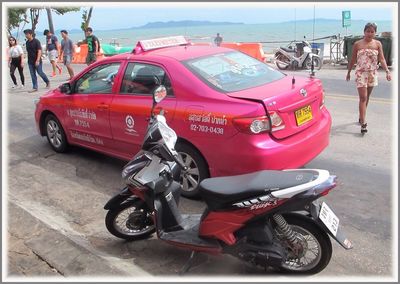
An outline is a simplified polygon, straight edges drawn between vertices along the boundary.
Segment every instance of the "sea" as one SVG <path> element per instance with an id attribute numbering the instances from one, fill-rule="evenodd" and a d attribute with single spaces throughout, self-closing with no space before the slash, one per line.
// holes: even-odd
<path id="1" fill-rule="evenodd" d="M 239 24 L 217 25 L 192 26 L 172 27 L 146 28 L 137 28 L 114 30 L 94 30 L 93 34 L 97 36 L 101 43 L 110 44 L 118 44 L 121 46 L 135 46 L 139 40 L 178 35 L 183 35 L 193 42 L 213 42 L 215 36 L 218 32 L 223 38 L 223 42 L 257 42 L 262 43 L 264 52 L 271 53 L 277 48 L 281 46 L 287 46 L 292 40 L 303 40 L 304 38 L 311 43 L 322 43 L 325 45 L 324 52 L 324 56 L 329 56 L 329 44 L 335 41 L 334 37 L 336 36 L 336 40 L 345 36 L 362 36 L 364 27 L 367 21 L 357 20 L 353 20 L 350 27 L 343 28 L 341 20 L 316 19 L 314 20 L 292 21 L 278 23 L 256 24 Z M 378 28 L 378 36 L 382 32 L 393 32 L 392 21 L 376 21 Z M 70 38 L 76 43 L 84 38 L 84 33 L 80 31 L 70 33 Z"/>

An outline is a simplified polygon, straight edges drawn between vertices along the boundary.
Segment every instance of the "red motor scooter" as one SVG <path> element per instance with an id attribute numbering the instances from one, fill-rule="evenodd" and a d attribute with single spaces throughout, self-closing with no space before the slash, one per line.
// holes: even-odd
<path id="1" fill-rule="evenodd" d="M 207 206 L 203 214 L 184 215 L 179 212 L 178 207 L 181 185 L 173 179 L 188 170 L 174 148 L 177 138 L 176 132 L 167 125 L 164 114 L 154 115 L 154 107 L 167 95 L 164 86 L 159 86 L 154 92 L 152 114 L 141 151 L 124 167 L 122 175 L 127 185 L 121 192 L 110 199 L 104 208 L 108 211 L 105 221 L 107 229 L 115 236 L 128 240 L 135 240 L 147 237 L 156 232 L 159 239 L 174 245 L 192 250 L 192 255 L 182 271 L 186 273 L 196 252 L 216 254 L 225 253 L 264 268 L 271 267 L 288 273 L 312 274 L 320 272 L 328 265 L 332 254 L 332 246 L 329 235 L 346 249 L 352 248 L 352 244 L 345 236 L 339 224 L 339 219 L 326 203 L 319 204 L 315 200 L 329 193 L 336 185 L 336 177 L 331 175 L 326 170 L 306 169 L 279 171 L 262 171 L 236 176 L 211 178 L 203 180 L 200 185 L 200 193 Z"/>

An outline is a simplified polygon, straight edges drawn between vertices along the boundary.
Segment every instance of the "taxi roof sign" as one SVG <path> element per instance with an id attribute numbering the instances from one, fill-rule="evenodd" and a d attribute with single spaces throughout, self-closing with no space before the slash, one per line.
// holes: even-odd
<path id="1" fill-rule="evenodd" d="M 184 36 L 170 36 L 172 37 L 154 38 L 156 39 L 141 40 L 138 42 L 137 47 L 139 47 L 144 51 L 167 47 L 183 45 L 189 44 L 189 43 L 185 38 Z M 136 47 L 135 49 L 135 53 L 138 51 Z"/>

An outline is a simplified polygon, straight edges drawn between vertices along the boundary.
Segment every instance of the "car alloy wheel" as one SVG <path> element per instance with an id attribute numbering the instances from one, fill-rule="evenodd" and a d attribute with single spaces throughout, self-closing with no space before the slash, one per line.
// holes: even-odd
<path id="1" fill-rule="evenodd" d="M 181 171 L 181 175 L 175 179 L 180 182 L 182 186 L 182 195 L 189 198 L 199 198 L 199 185 L 202 180 L 209 177 L 208 167 L 204 159 L 197 149 L 187 144 L 183 143 L 178 143 L 176 146 L 176 150 L 180 156 L 184 163 L 189 169 L 185 172 Z"/>
<path id="2" fill-rule="evenodd" d="M 64 152 L 67 148 L 68 144 L 67 142 L 65 133 L 60 123 L 57 118 L 53 115 L 49 114 L 46 118 L 45 123 L 46 134 L 48 141 L 52 147 L 56 152 Z"/>

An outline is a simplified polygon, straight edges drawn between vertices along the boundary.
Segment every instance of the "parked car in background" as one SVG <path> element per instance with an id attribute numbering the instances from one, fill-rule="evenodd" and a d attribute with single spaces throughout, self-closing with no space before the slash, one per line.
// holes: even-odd
<path id="1" fill-rule="evenodd" d="M 203 178 L 247 173 L 263 169 L 280 169 L 295 168 L 305 165 L 328 146 L 331 123 L 331 117 L 324 104 L 324 96 L 321 80 L 315 78 L 287 76 L 266 64 L 238 51 L 222 47 L 190 45 L 183 37 L 170 37 L 139 41 L 134 51 L 106 58 L 91 65 L 68 82 L 42 96 L 36 106 L 35 119 L 40 135 L 46 136 L 53 150 L 64 153 L 69 145 L 78 145 L 126 160 L 130 159 L 140 149 L 146 129 L 152 102 L 152 91 L 161 84 L 167 88 L 168 96 L 157 107 L 164 110 L 167 121 L 179 136 L 176 149 L 190 170 L 180 177 L 184 196 L 197 197 L 199 183 Z"/>

